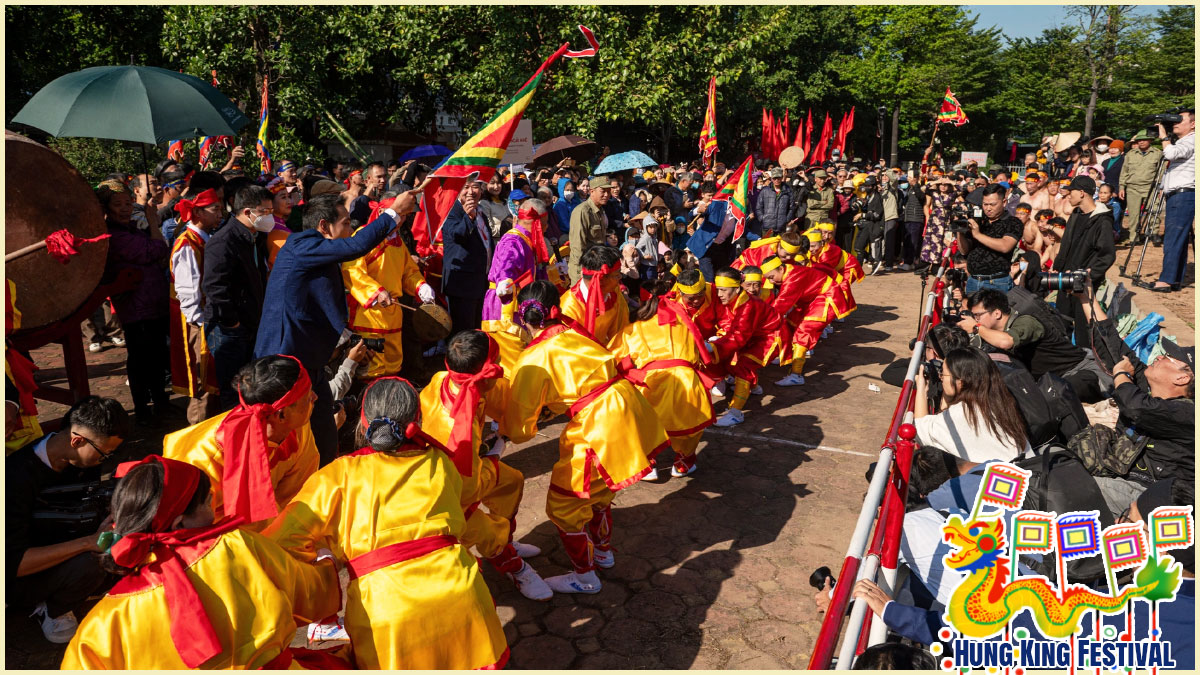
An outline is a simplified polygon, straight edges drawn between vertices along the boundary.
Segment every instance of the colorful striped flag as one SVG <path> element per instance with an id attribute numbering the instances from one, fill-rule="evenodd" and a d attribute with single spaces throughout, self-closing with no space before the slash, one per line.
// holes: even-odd
<path id="1" fill-rule="evenodd" d="M 268 112 L 268 80 L 266 75 L 264 75 L 262 89 L 262 98 L 260 116 L 260 124 L 258 133 L 256 146 L 258 155 L 260 159 L 260 169 L 263 174 L 271 174 L 272 168 L 272 162 L 268 147 L 268 136 L 267 136 L 269 117 Z"/>
<path id="2" fill-rule="evenodd" d="M 1101 538 L 1103 545 L 1102 554 L 1109 569 L 1115 571 L 1140 565 L 1148 558 L 1149 551 L 1147 546 L 1145 533 L 1140 523 L 1127 523 L 1110 526 L 1104 530 Z"/>
<path id="3" fill-rule="evenodd" d="M 713 75 L 709 83 L 708 102 L 700 135 L 699 144 L 700 155 L 706 166 L 711 164 L 710 160 L 714 157 L 718 150 L 717 134 L 715 112 L 715 101 L 716 79 Z"/>
<path id="4" fill-rule="evenodd" d="M 209 165 L 211 157 L 211 153 L 217 137 L 211 136 L 202 136 L 199 141 L 199 165 L 202 170 L 206 170 Z"/>
<path id="5" fill-rule="evenodd" d="M 1050 514 L 1033 511 L 1021 511 L 1013 516 L 1013 534 L 1015 551 L 1022 553 L 1035 553 L 1048 554 L 1054 550 L 1054 538 L 1051 531 L 1053 519 Z"/>
<path id="6" fill-rule="evenodd" d="M 947 122 L 952 123 L 956 126 L 961 126 L 969 121 L 957 99 L 948 87 L 944 96 L 941 108 L 937 116 L 938 123 Z"/>
<path id="7" fill-rule="evenodd" d="M 1157 552 L 1163 552 L 1174 549 L 1186 548 L 1194 544 L 1194 522 L 1192 516 L 1192 507 L 1177 507 L 1168 506 L 1155 509 L 1149 514 L 1152 542 Z"/>
<path id="8" fill-rule="evenodd" d="M 1057 547 L 1063 561 L 1092 556 L 1100 552 L 1099 527 L 1099 511 L 1088 511 L 1086 512 L 1071 512 L 1058 517 L 1056 521 L 1057 539 Z"/>
<path id="9" fill-rule="evenodd" d="M 433 252 L 433 242 L 440 240 L 441 228 L 454 203 L 466 182 L 473 175 L 479 180 L 486 182 L 491 179 L 510 142 L 520 121 L 548 67 L 561 57 L 578 58 L 594 56 L 598 50 L 598 44 L 591 30 L 580 24 L 580 29 L 591 47 L 583 50 L 569 50 L 569 41 L 560 46 L 535 72 L 507 104 L 503 107 L 470 138 L 432 172 L 434 181 L 426 191 L 414 220 L 412 231 L 417 243 L 418 254 L 424 256 Z"/>
<path id="10" fill-rule="evenodd" d="M 983 503 L 1010 509 L 1017 509 L 1021 507 L 1026 493 L 1031 472 L 1010 464 L 997 463 L 988 465 L 982 482 L 978 498 Z"/>
<path id="11" fill-rule="evenodd" d="M 167 158 L 177 161 L 182 162 L 184 158 L 184 148 L 182 140 L 173 140 L 169 142 L 167 153 Z"/>
<path id="12" fill-rule="evenodd" d="M 730 212 L 737 221 L 734 233 L 733 240 L 740 239 L 744 232 L 744 221 L 749 209 L 750 178 L 753 167 L 753 156 L 748 156 L 729 180 L 713 198 L 714 201 L 724 201 L 728 203 Z"/>

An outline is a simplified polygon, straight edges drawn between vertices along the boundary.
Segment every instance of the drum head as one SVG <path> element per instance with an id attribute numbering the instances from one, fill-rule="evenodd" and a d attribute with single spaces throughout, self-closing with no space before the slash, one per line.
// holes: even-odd
<path id="1" fill-rule="evenodd" d="M 451 322 L 448 312 L 440 306 L 435 304 L 422 304 L 414 311 L 413 322 L 417 339 L 424 343 L 435 343 L 449 336 L 451 329 Z"/>
<path id="2" fill-rule="evenodd" d="M 792 169 L 801 165 L 806 154 L 802 148 L 795 146 L 790 146 L 782 151 L 779 157 L 780 164 L 786 169 Z"/>

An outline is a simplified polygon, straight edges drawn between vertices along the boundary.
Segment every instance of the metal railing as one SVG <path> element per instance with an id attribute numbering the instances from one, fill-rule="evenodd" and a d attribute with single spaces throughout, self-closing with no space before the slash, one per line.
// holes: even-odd
<path id="1" fill-rule="evenodd" d="M 905 377 L 862 508 L 858 517 L 840 573 L 808 666 L 810 670 L 829 670 L 840 635 L 842 639 L 835 669 L 846 670 L 851 668 L 854 658 L 870 645 L 882 643 L 886 637 L 886 628 L 881 621 L 873 623 L 866 601 L 850 599 L 857 579 L 868 579 L 878 584 L 889 596 L 894 595 L 897 578 L 897 565 L 916 430 L 912 424 L 915 399 L 915 377 L 924 360 L 926 334 L 937 323 L 949 301 L 943 278 L 950 251 L 938 270 L 933 290 L 926 295 L 923 313 Z M 849 606 L 849 620 L 844 621 Z"/>

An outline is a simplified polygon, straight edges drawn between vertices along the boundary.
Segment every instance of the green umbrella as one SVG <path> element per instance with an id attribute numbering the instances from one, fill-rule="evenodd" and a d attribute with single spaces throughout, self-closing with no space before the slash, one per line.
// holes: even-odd
<path id="1" fill-rule="evenodd" d="M 205 81 L 192 76 L 160 68 L 139 66 L 106 66 L 89 68 L 57 78 L 38 91 L 11 121 L 44 130 L 55 137 L 86 137 L 121 140 L 153 144 L 200 136 L 237 135 L 237 131 L 251 122 L 226 96 Z"/>

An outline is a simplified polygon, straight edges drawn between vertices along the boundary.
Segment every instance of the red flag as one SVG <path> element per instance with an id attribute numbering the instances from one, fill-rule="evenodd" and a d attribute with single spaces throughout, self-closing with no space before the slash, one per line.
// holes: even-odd
<path id="1" fill-rule="evenodd" d="M 761 126 L 762 128 L 760 144 L 760 153 L 765 159 L 769 154 L 770 146 L 769 135 L 769 125 L 765 106 L 762 110 Z"/>
<path id="2" fill-rule="evenodd" d="M 780 152 L 787 147 L 790 134 L 790 122 L 789 118 L 790 110 L 785 107 L 785 116 L 783 125 L 782 134 L 779 146 Z"/>
<path id="3" fill-rule="evenodd" d="M 811 107 L 808 112 L 807 120 L 805 124 L 805 138 L 804 147 L 806 158 L 809 157 L 813 148 L 812 143 L 813 122 L 812 118 Z"/>
<path id="4" fill-rule="evenodd" d="M 715 97 L 716 81 L 714 75 L 710 81 L 708 93 L 708 101 L 699 141 L 699 147 L 702 160 L 706 166 L 711 165 L 711 160 L 718 150 L 715 116 Z"/>
<path id="5" fill-rule="evenodd" d="M 813 164 L 818 164 L 827 160 L 828 150 L 828 145 L 832 129 L 832 122 L 827 111 L 819 138 L 819 142 L 814 151 L 810 163 Z"/>
<path id="6" fill-rule="evenodd" d="M 844 127 L 841 133 L 839 148 L 841 150 L 843 157 L 847 157 L 846 146 L 846 142 L 849 134 L 853 128 L 855 108 L 853 105 L 851 110 L 847 115 L 844 123 Z"/>
<path id="7" fill-rule="evenodd" d="M 774 113 L 773 110 L 768 110 L 768 140 L 769 144 L 768 149 L 767 158 L 772 160 L 777 157 L 777 132 Z"/>
<path id="8" fill-rule="evenodd" d="M 803 136 L 804 126 L 803 119 L 798 120 L 797 127 L 792 145 L 804 149 L 803 140 Z"/>

